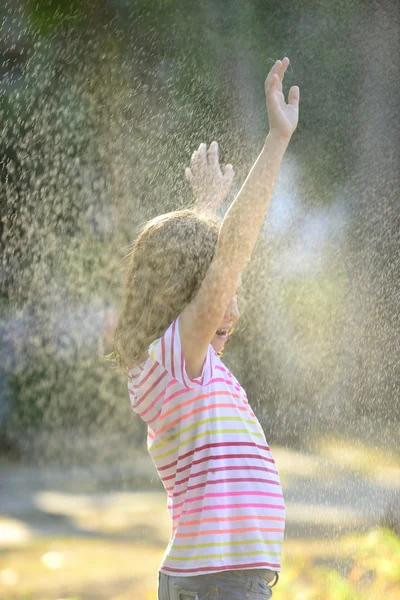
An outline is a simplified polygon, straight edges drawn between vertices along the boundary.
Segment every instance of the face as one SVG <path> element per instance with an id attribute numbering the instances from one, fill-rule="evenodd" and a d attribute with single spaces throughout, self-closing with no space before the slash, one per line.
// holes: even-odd
<path id="1" fill-rule="evenodd" d="M 235 295 L 230 301 L 222 321 L 219 329 L 214 336 L 211 342 L 212 346 L 217 353 L 221 351 L 226 343 L 229 337 L 229 332 L 233 327 L 237 321 L 240 315 L 238 307 L 237 296 Z"/>

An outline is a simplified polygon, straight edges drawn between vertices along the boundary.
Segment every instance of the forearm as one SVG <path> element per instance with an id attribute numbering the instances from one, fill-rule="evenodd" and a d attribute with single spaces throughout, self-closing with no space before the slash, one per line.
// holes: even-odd
<path id="1" fill-rule="evenodd" d="M 262 150 L 238 194 L 228 210 L 222 222 L 217 245 L 216 256 L 232 269 L 240 273 L 248 262 L 254 248 L 266 214 L 271 198 L 275 182 L 279 172 L 283 157 L 291 138 L 269 134 Z"/>

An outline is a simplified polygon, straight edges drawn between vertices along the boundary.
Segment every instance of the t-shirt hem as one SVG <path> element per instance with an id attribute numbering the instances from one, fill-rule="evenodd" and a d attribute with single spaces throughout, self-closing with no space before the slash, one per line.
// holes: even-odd
<path id="1" fill-rule="evenodd" d="M 196 571 L 194 572 L 187 571 L 183 573 L 177 572 L 171 572 L 160 567 L 159 572 L 169 576 L 180 577 L 188 577 L 202 575 L 209 575 L 215 573 L 219 573 L 233 570 L 234 571 L 257 570 L 268 570 L 273 571 L 279 573 L 281 572 L 281 567 L 263 567 L 251 566 L 235 565 L 231 565 L 224 568 L 218 568 L 218 570 L 214 570 L 210 571 L 207 567 L 200 567 L 200 570 L 196 569 Z M 207 569 L 209 570 L 201 570 L 203 569 Z"/>

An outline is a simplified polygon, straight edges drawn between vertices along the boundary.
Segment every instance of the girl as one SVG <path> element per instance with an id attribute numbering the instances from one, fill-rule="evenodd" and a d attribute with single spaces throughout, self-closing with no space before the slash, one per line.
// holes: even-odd
<path id="1" fill-rule="evenodd" d="M 204 143 L 192 157 L 192 168 L 186 172 L 195 193 L 200 195 L 198 206 L 207 204 L 207 211 L 183 210 L 159 216 L 145 225 L 137 239 L 129 256 L 129 265 L 121 310 L 114 338 L 114 355 L 119 367 L 126 371 L 132 407 L 148 425 L 147 447 L 168 495 L 168 508 L 172 522 L 171 537 L 159 570 L 158 600 L 259 600 L 272 597 L 272 584 L 277 582 L 284 529 L 284 504 L 278 473 L 262 429 L 240 384 L 221 361 L 222 351 L 239 316 L 236 293 L 243 270 L 250 258 L 265 216 L 282 160 L 298 121 L 299 88 L 291 87 L 286 105 L 281 85 L 290 60 L 286 57 L 274 64 L 265 82 L 266 99 L 270 130 L 259 156 L 221 224 L 210 212 L 225 196 L 234 175 L 230 165 L 222 176 L 215 142 L 207 153 Z"/>

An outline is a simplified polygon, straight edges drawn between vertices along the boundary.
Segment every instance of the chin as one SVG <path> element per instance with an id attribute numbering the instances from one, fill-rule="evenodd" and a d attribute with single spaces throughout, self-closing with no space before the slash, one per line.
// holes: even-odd
<path id="1" fill-rule="evenodd" d="M 226 342 L 213 338 L 213 341 L 212 339 L 211 344 L 214 349 L 217 353 L 221 352 L 226 344 Z"/>

